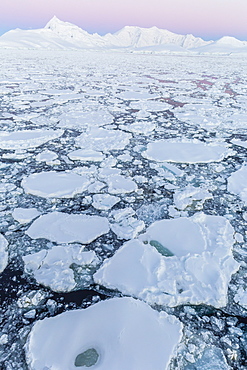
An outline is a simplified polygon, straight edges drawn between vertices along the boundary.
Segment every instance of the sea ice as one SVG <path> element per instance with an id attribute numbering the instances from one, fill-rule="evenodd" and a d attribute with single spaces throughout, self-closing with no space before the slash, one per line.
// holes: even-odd
<path id="1" fill-rule="evenodd" d="M 26 193 L 46 198 L 71 198 L 77 194 L 82 192 L 86 190 L 90 182 L 89 178 L 86 176 L 81 176 L 75 173 L 68 171 L 63 171 L 59 172 L 53 171 L 48 172 L 44 172 L 36 173 L 30 175 L 22 180 L 21 184 L 24 189 Z"/>
<path id="2" fill-rule="evenodd" d="M 198 209 L 202 208 L 203 204 L 206 199 L 212 199 L 213 197 L 206 189 L 195 187 L 188 185 L 186 188 L 175 191 L 174 196 L 174 204 L 176 208 L 180 210 L 184 210 L 189 206 L 191 206 L 198 210 Z"/>
<path id="3" fill-rule="evenodd" d="M 40 153 L 36 156 L 36 160 L 39 162 L 47 162 L 45 163 L 50 164 L 54 163 L 54 162 L 58 157 L 58 155 L 54 152 L 47 150 L 44 151 Z"/>
<path id="4" fill-rule="evenodd" d="M 37 147 L 47 142 L 55 139 L 63 135 L 64 130 L 55 130 L 57 131 L 51 130 L 38 129 L 34 130 L 26 130 L 9 132 L 3 131 L 0 132 L 0 148 L 3 149 L 15 149 L 13 150 L 22 149 L 20 150 Z"/>
<path id="5" fill-rule="evenodd" d="M 58 212 L 53 212 L 41 216 L 33 222 L 26 232 L 28 236 L 34 239 L 43 238 L 59 243 L 68 243 L 79 242 L 84 244 L 88 244 L 100 236 L 109 232 L 109 224 L 107 218 L 98 216 L 92 216 L 77 214 L 69 214 Z"/>
<path id="6" fill-rule="evenodd" d="M 137 190 L 137 184 L 130 178 L 125 177 L 121 175 L 115 174 L 117 175 L 111 175 L 105 179 L 108 185 L 108 189 L 109 193 L 114 194 L 124 194 L 133 192 Z"/>
<path id="7" fill-rule="evenodd" d="M 8 242 L 2 234 L 0 234 L 0 273 L 4 270 L 8 263 L 8 253 L 7 249 L 8 245 Z"/>
<path id="8" fill-rule="evenodd" d="M 111 220 L 110 227 L 113 232 L 117 235 L 118 239 L 123 239 L 128 240 L 134 238 L 144 229 L 145 225 L 144 221 L 139 220 L 135 217 L 132 217 L 136 214 L 132 208 L 124 208 L 126 209 L 115 210 L 117 211 L 112 211 L 110 215 Z"/>
<path id="9" fill-rule="evenodd" d="M 25 224 L 31 222 L 32 220 L 40 215 L 40 212 L 35 208 L 15 208 L 13 212 L 12 213 L 12 217 L 21 224 Z"/>
<path id="10" fill-rule="evenodd" d="M 139 240 L 134 239 L 126 243 L 117 251 L 113 257 L 105 261 L 102 266 L 94 275 L 94 281 L 106 287 L 120 290 L 123 294 L 127 294 L 144 300 L 150 304 L 168 305 L 173 307 L 182 304 L 206 304 L 221 308 L 227 304 L 227 290 L 232 274 L 238 270 L 239 264 L 233 258 L 231 249 L 234 242 L 233 237 L 234 231 L 228 220 L 220 216 L 209 216 L 201 213 L 189 218 L 183 217 L 175 219 L 156 221 L 147 229 L 146 233 L 139 236 Z"/>
<path id="11" fill-rule="evenodd" d="M 207 144 L 200 142 L 173 142 L 165 140 L 160 140 L 148 144 L 146 151 L 141 154 L 147 159 L 154 160 L 159 162 L 168 161 L 182 163 L 205 163 L 217 161 L 221 161 L 225 157 L 228 155 L 228 150 L 227 146 L 219 143 L 218 145 Z"/>
<path id="12" fill-rule="evenodd" d="M 164 370 L 168 368 L 169 363 L 182 336 L 182 324 L 174 317 L 163 312 L 155 311 L 143 302 L 130 298 L 113 298 L 96 304 L 86 309 L 68 311 L 54 317 L 38 321 L 34 325 L 28 338 L 26 349 L 26 357 L 30 368 L 34 370 L 54 369 L 65 370 L 88 367 L 96 368 L 100 370 L 138 370 Z"/>
<path id="13" fill-rule="evenodd" d="M 131 134 L 124 132 L 120 130 L 109 130 L 101 128 L 92 128 L 86 133 L 81 134 L 75 141 L 78 146 L 82 148 L 88 149 L 92 149 L 97 151 L 108 152 L 112 150 L 123 150 L 130 140 L 132 136 Z"/>
<path id="14" fill-rule="evenodd" d="M 40 252 L 24 256 L 23 257 L 26 272 L 32 273 L 37 282 L 51 289 L 56 292 L 68 292 L 72 290 L 76 287 L 76 283 L 72 266 L 74 264 L 83 267 L 89 266 L 94 268 L 98 262 L 95 252 L 91 251 L 83 251 L 83 246 L 73 245 L 68 246 L 55 246 L 49 250 L 41 250 Z"/>
<path id="15" fill-rule="evenodd" d="M 104 159 L 104 155 L 101 152 L 90 149 L 89 150 L 85 149 L 80 149 L 69 153 L 68 156 L 71 160 L 91 161 L 94 162 L 100 162 Z"/>
<path id="16" fill-rule="evenodd" d="M 233 173 L 232 174 L 228 179 L 228 191 L 235 194 L 239 195 L 245 204 L 247 204 L 247 181 L 246 183 L 247 177 L 247 166 L 243 165 L 239 170 Z"/>
<path id="17" fill-rule="evenodd" d="M 97 209 L 106 211 L 107 210 L 111 209 L 112 207 L 120 201 L 120 198 L 109 194 L 97 194 L 93 195 L 93 201 L 92 205 Z"/>

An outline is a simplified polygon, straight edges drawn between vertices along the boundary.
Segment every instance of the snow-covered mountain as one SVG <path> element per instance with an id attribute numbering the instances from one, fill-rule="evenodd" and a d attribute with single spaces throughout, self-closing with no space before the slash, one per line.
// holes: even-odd
<path id="1" fill-rule="evenodd" d="M 186 52 L 209 53 L 227 53 L 247 51 L 247 42 L 238 40 L 232 37 L 224 37 L 217 41 L 206 41 L 198 37 L 191 35 L 181 35 L 173 33 L 167 30 L 156 28 L 158 27 L 145 28 L 133 26 L 127 26 L 113 34 L 109 33 L 103 36 L 98 35 L 97 33 L 91 34 L 77 26 L 68 22 L 61 21 L 55 15 L 43 29 L 29 30 L 22 30 L 18 29 L 9 31 L 0 37 L 0 48 L 17 49 L 127 49 L 131 51 L 135 51 L 155 53 L 177 53 Z"/>

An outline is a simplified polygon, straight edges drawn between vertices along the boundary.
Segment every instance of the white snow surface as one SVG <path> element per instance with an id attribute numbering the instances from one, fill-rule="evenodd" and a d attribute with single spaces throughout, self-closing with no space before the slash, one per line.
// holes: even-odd
<path id="1" fill-rule="evenodd" d="M 109 224 L 107 218 L 99 216 L 93 216 L 77 214 L 68 214 L 60 212 L 53 212 L 41 216 L 33 222 L 26 232 L 28 236 L 34 239 L 43 238 L 59 243 L 68 243 L 79 242 L 84 244 L 88 244 L 100 236 L 109 232 Z"/>
<path id="2" fill-rule="evenodd" d="M 85 149 L 79 149 L 69 153 L 68 156 L 71 160 L 91 161 L 94 162 L 100 162 L 104 159 L 104 155 L 101 152 L 90 149 L 89 150 Z"/>
<path id="3" fill-rule="evenodd" d="M 55 369 L 64 370 L 76 370 L 75 361 L 77 356 L 89 349 L 95 349 L 99 356 L 97 363 L 92 368 L 103 370 L 135 370 L 139 369 L 146 370 L 166 370 L 173 355 L 176 347 L 182 336 L 182 324 L 174 317 L 163 312 L 157 312 L 143 302 L 130 298 L 113 298 L 96 304 L 86 309 L 69 311 L 52 318 L 46 318 L 35 323 L 29 336 L 26 348 L 26 355 L 29 366 L 33 370 Z"/>
<path id="4" fill-rule="evenodd" d="M 72 172 L 68 171 L 51 171 L 49 172 L 45 172 L 35 173 L 30 175 L 22 180 L 21 185 L 24 189 L 26 193 L 46 198 L 71 198 L 80 193 L 84 192 L 91 183 L 87 176 L 82 176 Z"/>
<path id="5" fill-rule="evenodd" d="M 117 251 L 113 257 L 105 261 L 102 266 L 94 275 L 95 282 L 107 287 L 117 289 L 123 293 L 143 300 L 150 304 L 167 305 L 172 307 L 182 304 L 205 304 L 214 306 L 218 308 L 226 305 L 228 285 L 232 276 L 238 269 L 240 265 L 234 259 L 232 254 L 233 238 L 234 231 L 228 220 L 220 216 L 207 216 L 201 212 L 190 218 L 183 217 L 175 219 L 156 221 L 138 239 L 134 239 L 126 243 Z"/>
<path id="6" fill-rule="evenodd" d="M 1 234 L 0 235 L 0 273 L 4 270 L 8 263 L 8 253 L 7 249 L 8 245 L 8 242 L 5 237 Z"/>
<path id="7" fill-rule="evenodd" d="M 239 195 L 242 200 L 246 205 L 247 203 L 247 166 L 245 163 L 239 170 L 233 173 L 232 174 L 228 179 L 228 191 L 235 194 Z"/>
<path id="8" fill-rule="evenodd" d="M 228 147 L 224 144 L 218 144 L 212 145 L 199 142 L 173 142 L 165 140 L 161 140 L 152 142 L 147 145 L 147 150 L 141 154 L 148 159 L 157 161 L 159 162 L 168 161 L 180 163 L 207 163 L 217 161 L 221 161 L 224 157 L 228 155 Z"/>
<path id="9" fill-rule="evenodd" d="M 20 149 L 20 150 L 38 147 L 43 144 L 47 142 L 55 139 L 63 135 L 64 130 L 51 130 L 37 129 L 35 130 L 27 130 L 8 132 L 4 131 L 0 131 L 0 149 L 12 149 L 16 150 Z"/>
<path id="10" fill-rule="evenodd" d="M 82 267 L 89 266 L 95 266 L 98 261 L 94 251 L 83 251 L 84 247 L 76 245 L 71 245 L 69 246 L 55 246 L 48 250 L 44 250 L 44 249 L 37 253 L 27 255 L 23 257 L 26 272 L 32 273 L 37 282 L 51 289 L 56 292 L 68 292 L 72 290 L 76 287 L 76 283 L 71 265 L 75 264 Z"/>

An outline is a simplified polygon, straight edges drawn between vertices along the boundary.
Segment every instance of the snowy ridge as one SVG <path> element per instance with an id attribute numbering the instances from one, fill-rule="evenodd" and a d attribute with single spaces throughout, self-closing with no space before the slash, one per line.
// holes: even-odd
<path id="1" fill-rule="evenodd" d="M 193 36 L 192 34 L 184 35 L 180 35 L 158 27 L 145 28 L 134 26 L 126 26 L 114 34 L 109 33 L 103 36 L 98 35 L 97 33 L 91 34 L 77 26 L 68 22 L 61 21 L 55 15 L 43 29 L 31 30 L 22 30 L 18 29 L 9 31 L 0 37 L 0 48 L 11 49 L 102 49 L 106 50 L 119 49 L 127 49 L 131 51 L 154 53 L 173 53 L 194 52 L 202 54 L 205 53 L 218 53 L 223 54 L 247 52 L 247 41 L 241 41 L 233 37 L 227 36 L 223 37 L 217 41 L 206 41 L 201 38 Z"/>

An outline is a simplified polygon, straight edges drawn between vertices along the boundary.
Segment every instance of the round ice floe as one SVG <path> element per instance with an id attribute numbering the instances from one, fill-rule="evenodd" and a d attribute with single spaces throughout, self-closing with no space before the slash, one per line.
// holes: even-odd
<path id="1" fill-rule="evenodd" d="M 36 208 L 15 208 L 13 212 L 12 213 L 12 217 L 17 221 L 22 224 L 28 223 L 40 215 L 40 211 L 39 213 Z"/>
<path id="2" fill-rule="evenodd" d="M 64 130 L 47 130 L 38 129 L 34 130 L 26 130 L 10 132 L 0 131 L 0 148 L 3 149 L 21 149 L 21 150 L 30 148 L 37 147 L 51 140 L 53 140 L 59 137 L 63 134 Z"/>
<path id="3" fill-rule="evenodd" d="M 21 185 L 24 189 L 26 193 L 46 198 L 69 198 L 74 196 L 79 193 L 81 193 L 86 190 L 90 182 L 87 176 L 81 176 L 75 173 L 63 171 L 64 172 L 49 171 L 51 172 L 46 172 L 34 173 L 27 177 L 22 180 Z"/>
<path id="4" fill-rule="evenodd" d="M 49 240 L 60 243 L 65 243 L 80 242 L 84 244 L 91 242 L 101 235 L 106 234 L 109 230 L 109 224 L 107 218 L 98 216 L 93 216 L 74 214 L 69 214 L 58 212 L 55 212 L 43 215 L 36 219 L 26 232 L 32 239 L 45 238 Z"/>
<path id="5" fill-rule="evenodd" d="M 239 195 L 242 200 L 247 204 L 247 166 L 245 165 L 244 165 L 237 171 L 232 174 L 228 179 L 228 191 L 235 194 Z"/>
<path id="6" fill-rule="evenodd" d="M 8 263 L 8 254 L 7 249 L 8 243 L 4 236 L 1 233 L 0 236 L 0 273 L 4 270 Z"/>
<path id="7" fill-rule="evenodd" d="M 82 267 L 89 266 L 93 267 L 97 264 L 98 260 L 94 252 L 92 251 L 83 251 L 83 247 L 76 245 L 72 245 L 70 246 L 55 246 L 49 250 L 41 250 L 40 252 L 24 256 L 23 258 L 25 265 L 25 270 L 33 274 L 37 282 L 57 292 L 68 292 L 75 288 L 76 284 L 74 277 L 74 273 L 71 267 L 73 263 Z"/>
<path id="8" fill-rule="evenodd" d="M 157 312 L 144 303 L 132 298 L 113 298 L 96 304 L 86 309 L 65 312 L 57 316 L 39 321 L 33 326 L 27 342 L 26 351 L 27 361 L 31 369 L 36 370 L 50 369 L 69 370 L 81 368 L 89 368 L 101 370 L 166 370 L 171 358 L 175 351 L 176 346 L 182 337 L 182 324 L 172 316 L 162 312 Z"/>
<path id="9" fill-rule="evenodd" d="M 100 152 L 90 149 L 80 149 L 69 153 L 68 156 L 71 160 L 72 160 L 91 161 L 96 162 L 102 161 L 104 159 L 104 155 Z"/>
<path id="10" fill-rule="evenodd" d="M 87 149 L 94 149 L 92 150 L 107 152 L 111 150 L 123 150 L 128 143 L 132 135 L 127 133 L 120 130 L 108 130 L 101 128 L 93 128 L 88 132 L 81 135 L 75 140 L 76 144 L 81 147 Z"/>
<path id="11" fill-rule="evenodd" d="M 196 142 L 172 142 L 164 140 L 160 140 L 155 142 L 149 143 L 146 151 L 141 154 L 147 159 L 154 160 L 159 162 L 168 161 L 182 163 L 205 163 L 217 161 L 221 161 L 224 157 L 228 155 L 228 149 L 225 145 L 221 144 L 216 145 L 212 145 Z"/>
<path id="12" fill-rule="evenodd" d="M 182 304 L 206 304 L 221 307 L 226 306 L 228 286 L 232 275 L 238 270 L 239 264 L 234 259 L 232 254 L 233 238 L 234 231 L 228 220 L 220 216 L 208 216 L 201 213 L 190 218 L 156 221 L 147 229 L 146 233 L 140 236 L 138 240 L 134 239 L 126 243 L 115 253 L 113 257 L 105 261 L 102 266 L 94 275 L 95 282 L 107 287 L 117 289 L 123 293 L 142 299 L 151 304 L 174 306 Z"/>

